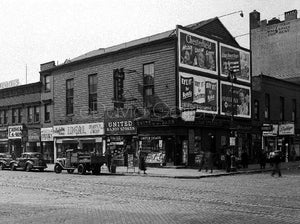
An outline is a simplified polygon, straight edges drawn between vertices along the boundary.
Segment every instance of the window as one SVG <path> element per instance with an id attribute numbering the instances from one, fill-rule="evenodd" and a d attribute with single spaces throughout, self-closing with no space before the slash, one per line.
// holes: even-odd
<path id="1" fill-rule="evenodd" d="M 114 107 L 117 108 L 123 108 L 124 106 L 124 74 L 123 69 L 116 69 L 112 72 L 114 73 L 113 79 L 114 87 L 114 102 L 115 100 Z"/>
<path id="2" fill-rule="evenodd" d="M 44 77 L 44 84 L 45 86 L 44 85 L 45 88 L 46 93 L 47 91 L 51 91 L 50 79 L 50 75 L 48 75 Z"/>
<path id="3" fill-rule="evenodd" d="M 50 104 L 46 104 L 44 107 L 44 120 L 45 122 L 49 122 L 50 120 Z"/>
<path id="4" fill-rule="evenodd" d="M 34 109 L 34 122 L 39 122 L 40 120 L 40 110 L 39 106 L 35 106 Z"/>
<path id="5" fill-rule="evenodd" d="M 4 119 L 3 120 L 4 124 L 7 124 L 8 122 L 8 114 L 7 110 L 5 110 L 3 111 L 4 115 Z"/>
<path id="6" fill-rule="evenodd" d="M 34 114 L 33 116 L 34 112 L 34 108 L 32 107 L 28 107 L 28 112 L 27 121 L 28 123 L 32 123 L 34 118 L 33 119 Z"/>
<path id="7" fill-rule="evenodd" d="M 22 123 L 22 116 L 23 116 L 22 112 L 22 108 L 19 108 L 18 111 L 18 123 Z"/>
<path id="8" fill-rule="evenodd" d="M 267 120 L 271 119 L 270 118 L 270 96 L 269 94 L 265 94 L 265 105 L 264 118 Z"/>
<path id="9" fill-rule="evenodd" d="M 282 122 L 284 119 L 284 97 L 280 97 L 280 115 L 279 113 L 280 118 L 279 118 Z"/>
<path id="10" fill-rule="evenodd" d="M 152 64 L 145 64 L 143 67 L 143 80 L 144 92 L 143 90 L 144 98 L 144 106 L 147 108 L 153 106 L 154 102 L 154 63 L 150 63 Z"/>
<path id="11" fill-rule="evenodd" d="M 2 111 L 4 110 L 0 111 L 0 124 L 3 124 L 4 118 L 4 111 Z"/>
<path id="12" fill-rule="evenodd" d="M 73 114 L 74 95 L 74 80 L 72 79 L 70 79 L 66 81 L 66 111 L 67 115 Z"/>
<path id="13" fill-rule="evenodd" d="M 255 100 L 254 103 L 254 118 L 255 120 L 259 120 L 259 104 L 258 100 Z"/>
<path id="14" fill-rule="evenodd" d="M 292 102 L 292 121 L 294 121 L 295 123 L 296 119 L 296 111 L 297 113 L 296 109 L 297 105 L 296 104 L 296 99 L 293 99 Z"/>
<path id="15" fill-rule="evenodd" d="M 12 109 L 12 122 L 13 124 L 17 123 L 17 111 L 18 113 L 17 109 Z"/>
<path id="16" fill-rule="evenodd" d="M 88 78 L 89 95 L 89 110 L 90 112 L 97 111 L 97 87 L 98 81 L 96 73 L 95 75 L 90 75 Z"/>

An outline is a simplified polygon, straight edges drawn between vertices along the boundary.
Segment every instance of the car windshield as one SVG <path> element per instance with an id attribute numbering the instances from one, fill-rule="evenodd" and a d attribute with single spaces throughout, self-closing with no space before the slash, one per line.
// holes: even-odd
<path id="1" fill-rule="evenodd" d="M 32 154 L 31 157 L 33 158 L 37 158 L 41 159 L 42 157 L 42 155 L 40 154 Z"/>

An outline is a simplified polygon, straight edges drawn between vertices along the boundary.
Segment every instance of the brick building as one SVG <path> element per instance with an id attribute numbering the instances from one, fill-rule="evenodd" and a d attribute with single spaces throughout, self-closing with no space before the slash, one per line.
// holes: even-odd
<path id="1" fill-rule="evenodd" d="M 251 89 L 250 52 L 246 49 L 242 49 L 217 17 L 209 20 L 183 27 L 178 26 L 176 29 L 108 48 L 101 48 L 70 60 L 66 60 L 64 64 L 56 65 L 52 62 L 41 65 L 41 80 L 45 90 L 47 85 L 51 87 L 42 92 L 42 101 L 50 105 L 53 121 L 53 136 L 54 158 L 61 155 L 66 149 L 76 147 L 90 150 L 119 152 L 118 158 L 122 164 L 126 164 L 128 154 L 136 154 L 139 150 L 148 156 L 146 161 L 150 164 L 167 165 L 196 165 L 204 151 L 209 151 L 220 156 L 229 145 L 229 136 L 233 139 L 233 151 L 239 156 L 244 149 L 251 155 Z"/>
<path id="2" fill-rule="evenodd" d="M 40 137 L 41 119 L 40 101 L 41 97 L 41 82 L 29 84 L 0 90 L 0 152 L 12 153 L 19 157 L 22 152 L 29 151 L 41 151 Z"/>
<path id="3" fill-rule="evenodd" d="M 286 157 L 286 161 L 291 160 L 293 155 L 292 151 L 294 150 L 299 158 L 300 154 L 300 85 L 290 82 L 263 75 L 253 77 L 252 100 L 253 127 L 257 127 L 257 136 L 253 137 L 257 151 L 261 148 L 260 146 L 268 151 L 272 151 L 276 149 L 281 150 Z M 270 130 L 261 132 L 261 127 L 267 130 L 270 126 Z"/>

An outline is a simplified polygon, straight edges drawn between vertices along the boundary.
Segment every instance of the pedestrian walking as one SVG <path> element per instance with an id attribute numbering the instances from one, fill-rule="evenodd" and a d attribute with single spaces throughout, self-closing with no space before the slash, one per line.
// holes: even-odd
<path id="1" fill-rule="evenodd" d="M 206 163 L 206 154 L 207 153 L 203 152 L 200 162 L 199 167 L 199 173 L 201 171 L 203 167 Z"/>
<path id="2" fill-rule="evenodd" d="M 225 157 L 226 171 L 226 172 L 230 172 L 231 166 L 231 154 L 229 150 L 227 150 Z"/>
<path id="3" fill-rule="evenodd" d="M 265 169 L 267 157 L 266 152 L 262 149 L 259 154 L 259 159 L 260 169 Z"/>
<path id="4" fill-rule="evenodd" d="M 208 151 L 205 165 L 205 169 L 207 173 L 210 168 L 211 173 L 213 173 L 213 153 L 209 152 Z"/>
<path id="5" fill-rule="evenodd" d="M 139 168 L 142 172 L 143 171 L 144 174 L 146 174 L 146 169 L 147 171 L 146 167 L 146 163 L 145 156 L 140 153 L 139 156 Z"/>
<path id="6" fill-rule="evenodd" d="M 281 177 L 282 176 L 280 168 L 281 158 L 281 152 L 278 150 L 277 150 L 273 153 L 275 153 L 273 160 L 273 167 L 272 176 L 274 176 L 277 172 L 279 177 Z"/>

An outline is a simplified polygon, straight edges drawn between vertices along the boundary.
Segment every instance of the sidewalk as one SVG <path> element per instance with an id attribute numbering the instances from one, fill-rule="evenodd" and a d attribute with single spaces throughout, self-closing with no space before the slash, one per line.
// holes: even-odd
<path id="1" fill-rule="evenodd" d="M 129 168 L 122 166 L 118 166 L 116 169 L 116 173 L 114 174 L 109 173 L 107 168 L 105 165 L 101 167 L 101 175 L 122 175 L 135 176 L 154 177 L 175 178 L 194 179 L 212 177 L 224 176 L 231 175 L 246 174 L 266 172 L 271 172 L 272 168 L 268 163 L 265 170 L 261 170 L 259 164 L 251 164 L 245 169 L 239 169 L 235 172 L 230 172 L 228 173 L 224 170 L 213 170 L 213 173 L 210 173 L 210 171 L 206 172 L 203 170 L 199 173 L 198 169 L 184 168 L 177 169 L 175 168 L 160 168 L 148 167 L 145 175 L 142 171 L 139 175 L 138 171 L 139 171 L 138 167 L 133 168 Z M 291 169 L 295 169 L 300 168 L 300 161 L 293 162 L 281 163 L 281 170 Z M 49 172 L 54 172 L 54 164 L 47 164 L 48 168 L 44 171 Z M 67 171 L 62 171 L 65 172 Z"/>

